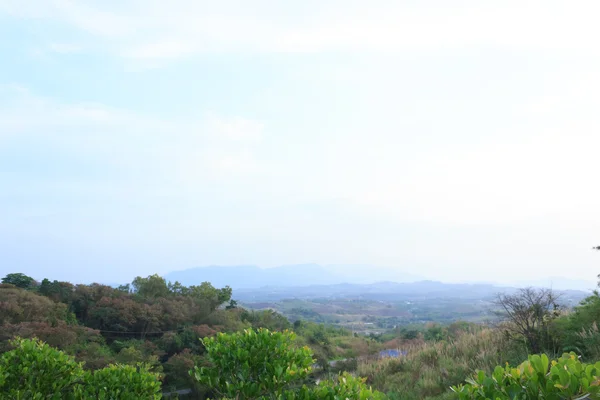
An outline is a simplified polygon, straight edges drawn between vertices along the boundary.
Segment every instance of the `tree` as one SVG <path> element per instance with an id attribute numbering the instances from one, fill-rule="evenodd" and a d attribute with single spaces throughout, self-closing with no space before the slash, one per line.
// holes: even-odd
<path id="1" fill-rule="evenodd" d="M 232 289 L 228 286 L 222 289 L 218 289 L 208 282 L 204 282 L 197 286 L 190 286 L 188 289 L 187 294 L 199 301 L 206 302 L 211 310 L 212 312 L 222 304 L 227 302 L 231 299 L 232 293 Z"/>
<path id="2" fill-rule="evenodd" d="M 241 315 L 243 320 L 250 322 L 254 328 L 265 328 L 274 331 L 282 331 L 290 328 L 290 322 L 284 315 L 272 310 L 250 311 L 244 310 Z"/>
<path id="3" fill-rule="evenodd" d="M 143 278 L 138 276 L 133 280 L 132 285 L 134 292 L 145 298 L 153 298 L 164 297 L 168 296 L 170 292 L 169 288 L 165 279 L 156 274 Z"/>
<path id="4" fill-rule="evenodd" d="M 0 288 L 0 325 L 9 323 L 13 324 L 34 321 L 55 323 L 60 320 L 65 320 L 69 319 L 69 314 L 65 305 L 66 304 L 56 303 L 46 297 L 39 295 L 34 292 L 24 290 L 12 287 Z"/>
<path id="5" fill-rule="evenodd" d="M 175 283 L 170 282 L 168 283 L 168 287 L 169 289 L 173 294 L 184 295 L 188 293 L 188 288 L 177 281 L 173 282 Z"/>
<path id="6" fill-rule="evenodd" d="M 226 307 L 227 310 L 234 309 L 238 307 L 238 302 L 235 300 L 230 300 L 229 304 Z"/>
<path id="7" fill-rule="evenodd" d="M 2 279 L 2 283 L 11 284 L 17 287 L 24 289 L 29 289 L 34 286 L 35 282 L 33 278 L 26 275 L 22 273 L 9 273 Z"/>
<path id="8" fill-rule="evenodd" d="M 194 354 L 191 350 L 186 348 L 181 352 L 173 355 L 165 363 L 165 381 L 163 386 L 170 389 L 175 390 L 178 388 L 191 388 L 195 394 L 201 394 L 206 388 L 198 383 L 194 377 L 189 372 L 196 365 L 200 366 L 205 364 L 201 356 Z M 203 396 L 199 398 L 206 398 Z"/>
<path id="9" fill-rule="evenodd" d="M 54 325 L 47 322 L 23 322 L 16 324 L 0 324 L 0 352 L 5 351 L 10 347 L 9 341 L 15 337 L 26 338 L 37 338 L 42 340 L 51 346 L 60 349 L 67 349 L 74 351 L 79 348 L 85 347 L 91 343 L 96 343 L 103 344 L 104 340 L 99 331 L 94 330 L 78 325 L 70 325 L 63 321 L 58 321 Z"/>
<path id="10" fill-rule="evenodd" d="M 308 376 L 314 361 L 311 350 L 307 347 L 298 348 L 294 344 L 296 336 L 291 332 L 272 332 L 266 329 L 248 330 L 231 334 L 219 334 L 215 337 L 207 338 L 202 341 L 207 351 L 212 367 L 197 367 L 191 372 L 197 381 L 208 386 L 222 397 L 242 399 L 276 398 L 294 382 L 300 381 Z"/>
<path id="11" fill-rule="evenodd" d="M 499 294 L 495 303 L 500 309 L 499 314 L 510 322 L 506 325 L 507 333 L 524 338 L 529 350 L 534 353 L 539 353 L 549 344 L 549 328 L 550 322 L 559 316 L 558 296 L 554 294 L 551 289 L 543 289 L 525 288 L 520 290 L 513 294 Z"/>

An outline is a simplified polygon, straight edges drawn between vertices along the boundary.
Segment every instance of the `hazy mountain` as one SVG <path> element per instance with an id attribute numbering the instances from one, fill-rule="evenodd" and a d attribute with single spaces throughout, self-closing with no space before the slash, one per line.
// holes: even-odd
<path id="1" fill-rule="evenodd" d="M 425 301 L 461 299 L 471 301 L 484 301 L 489 302 L 495 300 L 498 293 L 514 293 L 519 288 L 477 283 L 473 284 L 457 283 L 445 283 L 434 281 L 409 282 L 411 283 L 382 282 L 371 284 L 351 284 L 319 285 L 296 287 L 265 287 L 258 289 L 237 289 L 234 294 L 235 299 L 244 302 L 275 302 L 287 299 L 299 299 L 303 300 L 318 299 L 324 300 L 345 299 L 355 299 L 385 301 L 416 301 L 420 302 Z M 577 304 L 590 294 L 588 292 L 575 290 L 555 290 L 560 296 L 560 302 L 565 305 L 572 306 Z"/>
<path id="2" fill-rule="evenodd" d="M 323 266 L 316 264 L 301 264 L 297 265 L 289 265 L 272 268 L 260 268 L 256 266 L 215 266 L 201 267 L 172 272 L 164 276 L 168 281 L 178 281 L 185 285 L 194 285 L 206 281 L 210 282 L 217 287 L 228 285 L 234 289 L 245 288 L 257 288 L 269 286 L 274 287 L 298 287 L 316 285 L 332 285 L 345 283 L 366 284 L 381 281 L 412 282 L 424 279 L 425 278 L 389 268 L 364 265 L 331 265 Z"/>

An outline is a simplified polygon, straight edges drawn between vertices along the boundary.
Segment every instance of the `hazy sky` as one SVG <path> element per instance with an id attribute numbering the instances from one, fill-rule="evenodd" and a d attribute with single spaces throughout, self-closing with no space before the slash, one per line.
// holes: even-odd
<path id="1" fill-rule="evenodd" d="M 366 1 L 34 0 L 0 0 L 0 275 L 21 270 L 37 278 L 119 282 L 138 275 L 212 264 L 368 263 L 393 267 L 440 279 L 509 279 L 556 275 L 593 281 L 600 270 L 600 255 L 590 248 L 600 244 L 600 33 L 598 1 Z"/>

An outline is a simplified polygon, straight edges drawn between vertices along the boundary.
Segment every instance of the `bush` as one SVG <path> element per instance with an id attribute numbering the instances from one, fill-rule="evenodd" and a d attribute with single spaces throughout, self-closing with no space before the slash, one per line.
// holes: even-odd
<path id="1" fill-rule="evenodd" d="M 162 398 L 161 385 L 158 375 L 149 371 L 148 367 L 142 364 L 136 366 L 128 365 L 111 365 L 105 368 L 91 372 L 86 373 L 85 380 L 85 384 L 78 387 L 75 392 L 77 399 L 96 399 L 101 400 L 118 399 L 122 400 L 153 399 L 157 400 Z"/>
<path id="2" fill-rule="evenodd" d="M 516 368 L 497 366 L 489 377 L 484 371 L 477 372 L 473 379 L 467 379 L 467 384 L 451 387 L 461 400 L 494 399 L 498 400 L 511 399 L 572 399 L 577 398 L 600 399 L 600 362 L 593 364 L 583 364 L 574 353 L 565 354 L 560 358 L 550 363 L 546 354 L 529 356 L 528 360 L 524 362 Z"/>
<path id="3" fill-rule="evenodd" d="M 100 399 L 104 400 L 113 399 L 133 400 L 138 399 L 161 399 L 161 386 L 158 375 L 148 371 L 147 367 L 143 365 L 132 366 L 114 365 L 92 372 L 84 371 L 81 363 L 77 363 L 74 358 L 60 351 L 37 339 L 17 339 L 11 342 L 15 349 L 4 353 L 0 359 L 0 391 L 9 399 L 66 399 L 71 400 Z"/>
<path id="4" fill-rule="evenodd" d="M 387 397 L 379 392 L 373 390 L 365 385 L 365 379 L 355 377 L 347 373 L 344 373 L 335 380 L 328 380 L 320 382 L 317 386 L 309 387 L 305 385 L 298 391 L 288 391 L 280 398 L 287 400 L 335 400 L 339 399 L 366 400 L 383 400 Z"/>
<path id="5" fill-rule="evenodd" d="M 256 398 L 268 395 L 280 395 L 290 383 L 301 380 L 307 377 L 313 363 L 312 354 L 308 347 L 298 348 L 294 347 L 295 334 L 291 332 L 272 332 L 266 329 L 258 329 L 257 331 L 249 330 L 231 334 L 219 334 L 215 337 L 203 339 L 203 343 L 206 348 L 212 367 L 195 367 L 193 374 L 198 381 L 214 390 L 223 397 L 237 397 L 245 399 Z"/>
<path id="6" fill-rule="evenodd" d="M 346 373 L 340 375 L 336 381 L 324 381 L 316 385 L 307 385 L 307 378 L 313 362 L 311 350 L 307 347 L 299 348 L 294 345 L 295 334 L 291 332 L 270 332 L 264 328 L 257 331 L 249 330 L 233 334 L 220 334 L 216 337 L 204 339 L 204 342 L 212 367 L 195 368 L 191 373 L 199 381 L 222 397 L 239 399 L 308 400 L 331 400 L 344 399 L 348 400 L 385 399 L 384 395 L 366 386 L 364 379 L 354 377 Z"/>
<path id="7" fill-rule="evenodd" d="M 75 387 L 83 382 L 84 374 L 81 364 L 77 363 L 73 357 L 67 355 L 61 351 L 55 349 L 37 339 L 15 339 L 10 343 L 16 348 L 4 353 L 0 359 L 0 392 L 8 395 L 8 398 L 25 399 L 33 399 L 50 398 L 54 399 L 69 398 L 72 394 Z"/>

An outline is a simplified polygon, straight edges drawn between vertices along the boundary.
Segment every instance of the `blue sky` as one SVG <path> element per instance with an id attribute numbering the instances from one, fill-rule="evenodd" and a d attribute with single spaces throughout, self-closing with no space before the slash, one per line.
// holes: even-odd
<path id="1" fill-rule="evenodd" d="M 589 249 L 600 241 L 599 131 L 600 55 L 595 38 L 600 36 L 595 19 L 600 6 L 594 1 L 506 1 L 495 4 L 472 1 L 383 1 L 275 2 L 138 1 L 0 0 L 0 274 L 21 270 L 33 276 L 82 281 L 127 281 L 134 276 L 204 265 L 255 264 L 265 266 L 311 262 L 327 264 L 376 264 L 446 280 L 482 280 L 513 281 L 515 277 L 563 276 L 594 281 L 600 258 Z"/>

